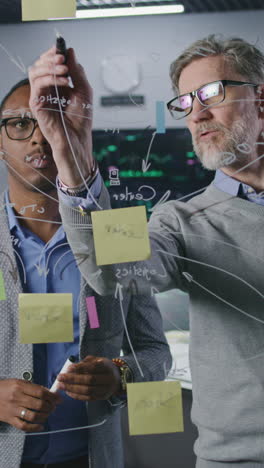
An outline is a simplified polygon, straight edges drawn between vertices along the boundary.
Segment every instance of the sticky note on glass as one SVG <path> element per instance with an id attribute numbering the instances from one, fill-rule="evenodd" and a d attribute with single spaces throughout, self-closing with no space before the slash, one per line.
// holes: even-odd
<path id="1" fill-rule="evenodd" d="M 6 300 L 6 296 L 4 280 L 3 273 L 0 269 L 0 300 Z"/>
<path id="2" fill-rule="evenodd" d="M 93 229 L 96 259 L 97 265 L 103 265 L 126 262 L 145 260 L 149 258 L 151 254 L 145 205 L 134 207 L 99 211 L 91 212 Z"/>
<path id="3" fill-rule="evenodd" d="M 37 294 L 19 294 L 19 323 L 20 343 L 40 343 L 63 342 L 74 342 L 73 331 L 73 321 L 72 294 L 68 293 L 55 293 Z"/>
<path id="4" fill-rule="evenodd" d="M 128 405 L 129 431 L 130 435 L 157 434 L 179 432 L 183 432 L 183 419 L 182 394 L 180 382 L 172 382 L 163 381 L 159 382 L 144 382 L 128 384 L 127 387 Z"/>
<path id="5" fill-rule="evenodd" d="M 46 20 L 50 18 L 57 18 L 76 17 L 76 0 L 22 0 L 22 21 L 33 21 Z"/>
<path id="6" fill-rule="evenodd" d="M 95 296 L 91 296 L 86 298 L 86 302 L 87 308 L 88 318 L 91 330 L 92 329 L 98 328 L 100 327 L 95 300 Z"/>

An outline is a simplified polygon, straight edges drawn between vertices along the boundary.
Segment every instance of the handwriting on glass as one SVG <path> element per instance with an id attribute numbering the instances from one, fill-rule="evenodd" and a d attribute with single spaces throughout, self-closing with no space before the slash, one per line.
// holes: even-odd
<path id="1" fill-rule="evenodd" d="M 145 267 L 138 267 L 134 265 L 128 268 L 124 267 L 116 269 L 115 275 L 117 279 L 120 279 L 129 275 L 141 277 L 145 277 L 148 282 L 151 278 L 151 276 L 153 276 L 166 277 L 167 275 L 166 271 L 163 265 L 161 265 L 163 271 L 164 272 L 160 273 L 154 268 L 150 269 L 144 266 Z"/>
<path id="2" fill-rule="evenodd" d="M 30 208 L 32 209 L 32 212 L 34 212 L 36 207 L 38 206 L 37 204 L 33 204 L 31 205 L 24 206 L 19 210 L 19 214 L 25 214 L 25 211 Z M 36 211 L 41 214 L 43 214 L 45 211 L 44 207 L 41 207 L 36 210 Z"/>
<path id="3" fill-rule="evenodd" d="M 136 200 L 149 201 L 155 198 L 156 196 L 156 192 L 154 188 L 150 186 L 144 185 L 143 185 L 138 188 L 138 192 L 137 193 L 133 193 L 129 191 L 127 185 L 125 188 L 125 193 L 113 194 L 113 197 L 115 200 L 126 201 Z M 145 190 L 149 191 L 149 194 L 144 196 L 140 191 Z"/>
<path id="4" fill-rule="evenodd" d="M 21 241 L 13 235 L 10 236 L 11 242 L 12 242 L 14 246 L 16 246 L 20 247 L 21 245 Z"/>
<path id="5" fill-rule="evenodd" d="M 7 115 L 9 116 L 13 115 L 15 116 L 19 116 L 22 118 L 32 118 L 33 116 L 31 111 L 22 108 L 20 109 L 7 109 L 3 110 L 3 116 Z"/>
<path id="6" fill-rule="evenodd" d="M 35 98 L 35 102 L 38 103 L 42 103 L 46 102 L 52 104 L 57 104 L 60 102 L 61 107 L 65 107 L 68 105 L 76 106 L 76 107 L 80 105 L 75 96 L 74 100 L 68 99 L 67 99 L 63 96 L 60 98 L 51 95 L 43 96 L 39 96 Z M 92 109 L 92 105 L 89 103 L 82 102 L 84 103 L 81 103 L 83 109 Z"/>
<path id="7" fill-rule="evenodd" d="M 31 212 L 34 212 L 35 210 L 39 213 L 42 214 L 45 212 L 45 208 L 41 206 L 39 208 L 37 204 L 31 204 L 33 205 L 29 205 L 21 207 L 19 211 L 17 212 L 20 214 L 25 214 L 25 212 L 26 210 L 31 208 Z M 5 207 L 10 207 L 12 208 L 16 206 L 16 203 L 5 203 L 0 207 L 0 211 L 5 209 Z M 35 208 L 38 207 L 37 209 Z"/>
<path id="8" fill-rule="evenodd" d="M 112 132 L 114 134 L 115 133 L 119 133 L 120 129 L 118 128 L 105 128 L 104 131 L 107 132 Z"/>

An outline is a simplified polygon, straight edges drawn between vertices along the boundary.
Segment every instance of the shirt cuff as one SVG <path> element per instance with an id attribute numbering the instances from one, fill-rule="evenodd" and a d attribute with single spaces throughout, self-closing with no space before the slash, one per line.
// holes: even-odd
<path id="1" fill-rule="evenodd" d="M 96 205 L 94 201 L 95 200 L 98 202 L 102 188 L 102 182 L 103 184 L 102 178 L 99 172 L 98 172 L 97 176 L 89 188 L 86 192 L 86 197 L 77 197 L 68 195 L 59 188 L 58 183 L 58 176 L 56 182 L 58 192 L 60 198 L 65 205 L 72 208 L 75 208 L 81 205 L 84 210 L 90 210 L 88 211 L 96 210 Z"/>

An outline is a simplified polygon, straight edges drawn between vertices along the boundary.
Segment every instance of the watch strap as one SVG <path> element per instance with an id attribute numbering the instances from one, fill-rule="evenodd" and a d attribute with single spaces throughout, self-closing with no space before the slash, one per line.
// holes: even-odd
<path id="1" fill-rule="evenodd" d="M 58 187 L 59 187 L 61 191 L 70 196 L 85 198 L 87 194 L 87 187 L 89 187 L 94 181 L 98 174 L 99 170 L 98 166 L 96 161 L 94 161 L 94 165 L 91 173 L 85 181 L 85 182 L 77 186 L 73 187 L 69 187 L 65 184 L 58 178 Z"/>
<path id="2" fill-rule="evenodd" d="M 126 392 L 127 388 L 127 378 L 128 372 L 130 376 L 130 380 L 133 381 L 133 375 L 131 370 L 126 362 L 120 358 L 115 358 L 111 360 L 119 369 L 121 381 L 121 389 L 122 393 Z"/>

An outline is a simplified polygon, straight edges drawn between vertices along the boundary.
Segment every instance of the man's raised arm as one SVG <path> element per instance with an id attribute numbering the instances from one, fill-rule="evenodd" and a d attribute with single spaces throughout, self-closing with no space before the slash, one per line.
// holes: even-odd
<path id="1" fill-rule="evenodd" d="M 73 49 L 68 49 L 66 65 L 63 55 L 56 53 L 56 48 L 52 46 L 31 68 L 29 74 L 31 89 L 30 106 L 38 121 L 41 131 L 51 146 L 58 171 L 58 188 L 61 216 L 68 240 L 82 274 L 93 289 L 101 295 L 114 294 L 119 283 L 129 289 L 132 280 L 137 281 L 140 294 L 151 294 L 151 288 L 155 288 L 161 291 L 177 287 L 182 288 L 186 278 L 179 274 L 182 269 L 181 262 L 175 257 L 168 256 L 165 252 L 178 252 L 183 256 L 183 248 L 180 241 L 167 232 L 166 215 L 163 210 L 154 216 L 150 230 L 151 257 L 145 261 L 98 266 L 96 262 L 91 212 L 95 210 L 103 210 L 110 209 L 110 202 L 108 193 L 102 181 L 92 154 L 92 89 L 86 77 L 83 67 L 78 63 Z M 130 271 L 129 275 L 123 275 L 124 267 Z M 52 103 L 47 104 L 47 96 L 51 96 Z M 69 84 L 69 75 L 73 85 Z"/>

